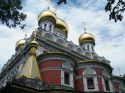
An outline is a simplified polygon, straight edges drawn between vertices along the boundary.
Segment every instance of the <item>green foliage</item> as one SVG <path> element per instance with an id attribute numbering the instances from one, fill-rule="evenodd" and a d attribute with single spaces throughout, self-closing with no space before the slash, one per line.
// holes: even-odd
<path id="1" fill-rule="evenodd" d="M 116 23 L 119 19 L 120 22 L 123 18 L 123 14 L 121 13 L 125 12 L 125 1 L 121 0 L 116 1 L 114 0 L 106 0 L 108 1 L 105 7 L 105 11 L 109 11 L 110 12 L 109 17 L 110 21 L 111 19 L 115 19 L 114 20 Z"/>
<path id="2" fill-rule="evenodd" d="M 11 27 L 15 27 L 19 26 L 19 27 L 23 28 L 27 25 L 20 23 L 25 20 L 26 17 L 27 16 L 20 11 L 22 8 L 21 4 L 21 0 L 0 0 L 0 20 L 2 24 L 6 24 L 7 26 L 11 28 Z"/>

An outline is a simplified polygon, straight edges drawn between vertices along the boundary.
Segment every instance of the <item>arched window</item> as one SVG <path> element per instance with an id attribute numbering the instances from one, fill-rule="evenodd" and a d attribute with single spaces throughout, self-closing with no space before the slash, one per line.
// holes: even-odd
<path id="1" fill-rule="evenodd" d="M 70 74 L 68 72 L 64 72 L 64 83 L 70 85 Z"/>
<path id="2" fill-rule="evenodd" d="M 51 32 L 52 30 L 52 25 L 48 25 L 51 27 L 49 28 Z"/>
<path id="3" fill-rule="evenodd" d="M 47 24 L 44 25 L 44 30 L 47 30 Z"/>
<path id="4" fill-rule="evenodd" d="M 65 85 L 73 88 L 74 86 L 73 73 L 73 68 L 70 63 L 66 62 L 62 64 L 62 68 L 63 68 L 61 71 L 61 85 L 64 85 L 65 87 Z"/>
<path id="5" fill-rule="evenodd" d="M 107 91 L 110 91 L 109 87 L 109 83 L 108 80 L 105 79 L 105 86 Z"/>
<path id="6" fill-rule="evenodd" d="M 89 50 L 89 46 L 87 46 L 88 51 Z"/>
<path id="7" fill-rule="evenodd" d="M 88 79 L 87 77 L 87 85 L 88 89 L 94 89 L 94 82 L 93 78 L 89 77 Z"/>
<path id="8" fill-rule="evenodd" d="M 94 52 L 94 49 L 92 45 L 92 52 Z"/>

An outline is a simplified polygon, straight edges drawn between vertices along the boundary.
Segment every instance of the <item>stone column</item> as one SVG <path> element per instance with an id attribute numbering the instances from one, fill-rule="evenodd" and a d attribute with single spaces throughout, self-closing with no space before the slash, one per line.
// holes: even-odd
<path id="1" fill-rule="evenodd" d="M 104 92 L 106 92 L 105 81 L 104 83 L 104 78 L 102 76 L 102 83 Z"/>

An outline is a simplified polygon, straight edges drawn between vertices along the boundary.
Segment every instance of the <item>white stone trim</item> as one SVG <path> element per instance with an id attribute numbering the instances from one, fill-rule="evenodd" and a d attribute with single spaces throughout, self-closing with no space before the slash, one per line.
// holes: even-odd
<path id="1" fill-rule="evenodd" d="M 106 91 L 105 82 L 104 83 L 104 78 L 102 76 L 102 82 L 104 93 Z"/>
<path id="2" fill-rule="evenodd" d="M 87 82 L 87 77 L 83 77 L 83 79 L 84 85 L 83 83 L 84 87 L 84 91 L 86 92 L 95 91 L 99 91 L 98 83 L 97 76 L 93 76 L 95 77 L 92 77 L 94 81 L 94 87 L 96 88 L 92 89 L 88 89 L 87 85 L 88 87 Z M 92 76 L 87 76 L 90 77 Z"/>
<path id="3" fill-rule="evenodd" d="M 70 73 L 70 84 L 68 85 L 69 84 L 65 84 L 64 79 L 64 70 L 61 70 L 61 85 L 62 85 L 74 88 L 74 84 L 73 73 L 70 72 L 69 75 Z"/>
<path id="4" fill-rule="evenodd" d="M 114 90 L 112 83 L 110 79 L 109 82 L 110 92 L 114 92 L 114 91 L 113 88 Z"/>
<path id="5" fill-rule="evenodd" d="M 108 80 L 109 86 L 110 91 L 107 91 L 106 88 L 105 81 L 103 77 L 102 78 L 102 83 L 104 92 L 114 92 L 113 88 L 114 90 L 111 80 Z"/>

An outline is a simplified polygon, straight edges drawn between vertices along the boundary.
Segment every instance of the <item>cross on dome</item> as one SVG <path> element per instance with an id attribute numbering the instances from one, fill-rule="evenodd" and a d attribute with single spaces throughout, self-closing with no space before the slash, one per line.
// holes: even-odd
<path id="1" fill-rule="evenodd" d="M 48 0 L 48 10 L 50 10 L 51 2 L 51 0 Z"/>
<path id="2" fill-rule="evenodd" d="M 83 22 L 84 32 L 84 33 L 87 32 L 86 29 L 86 22 L 83 21 L 82 24 Z"/>

